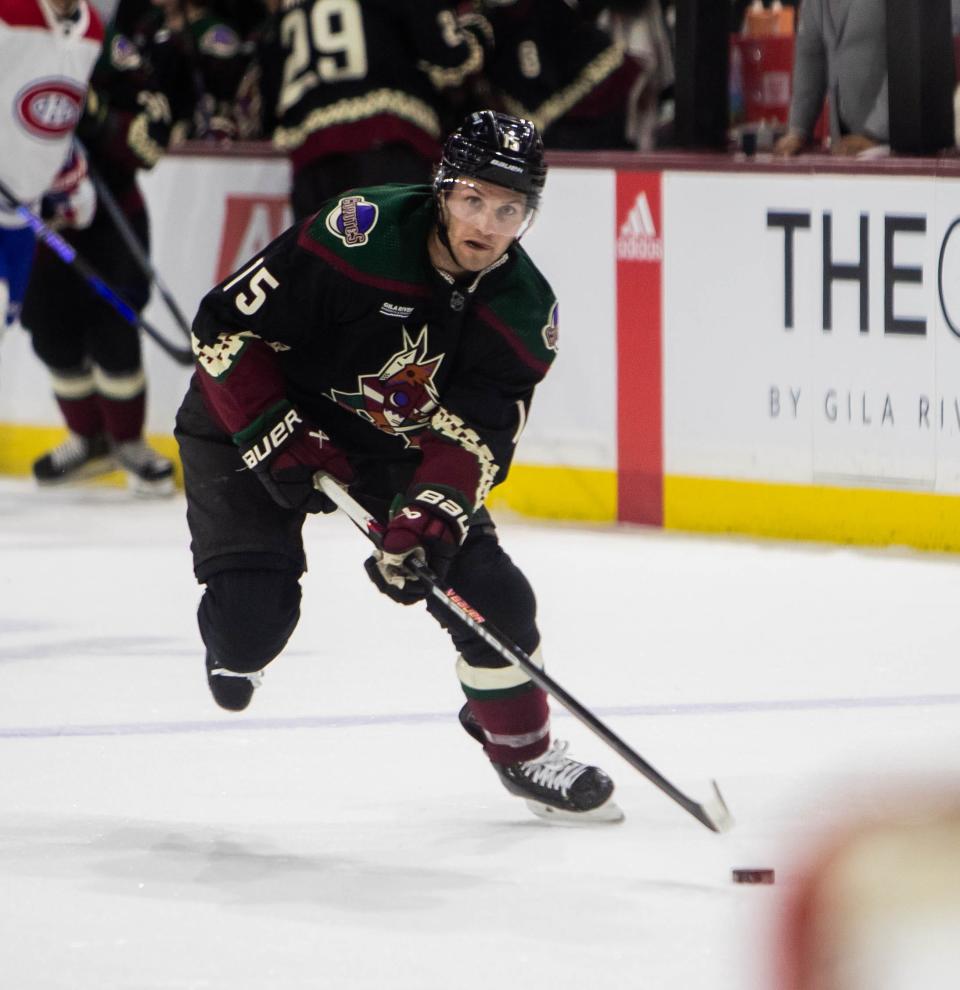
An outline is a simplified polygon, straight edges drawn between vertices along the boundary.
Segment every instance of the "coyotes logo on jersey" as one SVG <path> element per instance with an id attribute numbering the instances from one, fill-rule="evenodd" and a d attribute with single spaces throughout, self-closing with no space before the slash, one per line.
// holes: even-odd
<path id="1" fill-rule="evenodd" d="M 439 397 L 434 379 L 443 359 L 443 354 L 428 357 L 428 329 L 425 324 L 414 341 L 404 326 L 402 349 L 390 357 L 379 371 L 357 376 L 357 392 L 346 392 L 332 389 L 328 396 L 343 408 L 354 412 L 386 433 L 401 436 L 408 446 L 415 442 L 406 435 L 423 428 L 438 407 Z"/>

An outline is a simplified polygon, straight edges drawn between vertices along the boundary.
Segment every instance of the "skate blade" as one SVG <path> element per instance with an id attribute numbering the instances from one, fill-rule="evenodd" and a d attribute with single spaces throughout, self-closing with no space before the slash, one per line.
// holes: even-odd
<path id="1" fill-rule="evenodd" d="M 69 474 L 42 479 L 34 476 L 36 483 L 42 487 L 52 487 L 85 481 L 114 472 L 118 467 L 112 458 L 106 457 L 90 461 Z"/>
<path id="2" fill-rule="evenodd" d="M 543 820 L 566 824 L 588 824 L 607 823 L 612 824 L 622 822 L 625 816 L 621 808 L 611 799 L 596 808 L 587 811 L 575 812 L 559 809 L 541 802 L 525 798 L 526 805 L 535 815 Z"/>
<path id="3" fill-rule="evenodd" d="M 175 493 L 175 484 L 172 476 L 155 480 L 145 480 L 128 470 L 127 474 L 127 486 L 131 494 L 139 498 L 158 498 L 169 497 Z"/>

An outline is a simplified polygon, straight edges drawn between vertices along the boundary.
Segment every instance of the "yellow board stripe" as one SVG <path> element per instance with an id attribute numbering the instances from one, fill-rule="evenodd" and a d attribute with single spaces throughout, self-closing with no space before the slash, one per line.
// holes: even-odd
<path id="1" fill-rule="evenodd" d="M 60 443 L 66 436 L 66 429 L 57 427 L 44 427 L 13 423 L 0 423 L 0 474 L 20 476 L 30 476 L 33 461 Z M 182 488 L 182 474 L 177 443 L 172 436 L 151 435 L 148 439 L 155 449 L 174 463 L 176 485 Z M 84 483 L 100 483 L 116 486 L 125 486 L 125 475 L 119 470 Z"/>
<path id="2" fill-rule="evenodd" d="M 617 517 L 617 479 L 614 470 L 589 469 L 538 465 L 513 464 L 506 481 L 491 492 L 485 504 L 495 509 L 507 509 L 519 514 L 541 518 L 613 523 Z"/>
<path id="3" fill-rule="evenodd" d="M 775 538 L 874 545 L 905 545 L 927 550 L 960 552 L 960 497 L 931 493 L 742 481 L 671 475 L 664 479 L 664 528 L 698 532 L 733 533 Z M 608 523 L 617 521 L 617 480 L 615 471 L 552 466 L 515 464 L 506 483 L 494 489 L 487 503 L 493 508 L 539 518 Z M 34 460 L 66 437 L 64 429 L 0 422 L 0 474 L 28 476 Z M 177 446 L 172 436 L 155 435 L 148 438 L 158 451 L 174 462 L 178 487 L 183 484 Z M 110 484 L 123 485 L 123 474 L 116 472 L 101 479 Z"/>
<path id="4" fill-rule="evenodd" d="M 668 475 L 664 482 L 664 527 L 688 531 L 749 534 L 764 537 L 873 545 L 904 545 L 926 550 L 960 551 L 960 497 L 930 493 L 741 481 Z"/>

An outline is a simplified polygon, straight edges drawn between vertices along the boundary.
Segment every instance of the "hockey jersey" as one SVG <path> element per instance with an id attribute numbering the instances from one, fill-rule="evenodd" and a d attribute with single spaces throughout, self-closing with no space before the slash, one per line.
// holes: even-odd
<path id="1" fill-rule="evenodd" d="M 441 120 L 441 94 L 455 90 L 483 67 L 483 18 L 464 24 L 456 16 L 453 4 L 438 0 L 346 0 L 328 6 L 302 0 L 287 0 L 277 15 L 276 32 L 260 48 L 262 99 L 276 146 L 289 154 L 295 168 L 315 158 L 332 154 L 351 154 L 392 143 L 406 144 L 430 161 L 436 159 L 445 122 Z"/>
<path id="2" fill-rule="evenodd" d="M 291 228 L 247 265 L 205 296 L 193 326 L 198 367 L 195 379 L 215 420 L 241 445 L 257 432 L 259 419 L 288 400 L 347 452 L 362 474 L 364 463 L 391 464 L 390 477 L 403 477 L 410 498 L 425 488 L 441 489 L 469 516 L 481 506 L 492 485 L 504 481 L 536 387 L 548 369 L 557 351 L 557 304 L 551 288 L 518 243 L 487 270 L 462 283 L 452 282 L 430 264 L 426 243 L 436 216 L 430 187 L 393 185 L 352 191 L 332 201 L 313 218 Z"/>
<path id="3" fill-rule="evenodd" d="M 626 54 L 622 44 L 597 25 L 592 9 L 568 0 L 486 0 L 483 5 L 496 37 L 496 49 L 485 70 L 495 99 L 508 113 L 531 120 L 539 127 L 549 148 L 591 148 L 626 147 L 625 124 L 628 97 L 640 74 L 640 64 Z M 564 126 L 573 122 L 579 125 L 571 130 Z"/>
<path id="4" fill-rule="evenodd" d="M 80 1 L 74 18 L 59 18 L 46 0 L 0 0 L 0 174 L 2 181 L 20 201 L 33 205 L 50 185 L 68 154 L 71 137 L 84 107 L 88 77 L 97 58 L 103 38 L 103 29 L 97 14 L 85 0 Z M 20 228 L 24 224 L 12 211 L 0 209 L 0 226 Z"/>

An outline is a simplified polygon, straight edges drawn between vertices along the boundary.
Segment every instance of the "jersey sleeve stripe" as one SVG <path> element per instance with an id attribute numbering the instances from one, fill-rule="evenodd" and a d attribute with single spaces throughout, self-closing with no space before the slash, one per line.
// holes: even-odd
<path id="1" fill-rule="evenodd" d="M 516 331 L 499 319 L 487 305 L 480 305 L 477 309 L 477 316 L 502 337 L 520 359 L 529 367 L 543 377 L 549 369 L 550 363 L 538 359 L 526 349 L 518 338 Z"/>
<path id="2" fill-rule="evenodd" d="M 46 22 L 37 0 L 0 0 L 0 21 L 11 27 L 46 27 Z"/>
<path id="3" fill-rule="evenodd" d="M 323 259 L 326 263 L 352 281 L 387 291 L 422 297 L 430 297 L 430 287 L 372 275 L 351 265 L 332 251 L 309 236 L 308 230 L 313 218 L 305 223 L 298 236 L 298 246 Z"/>

